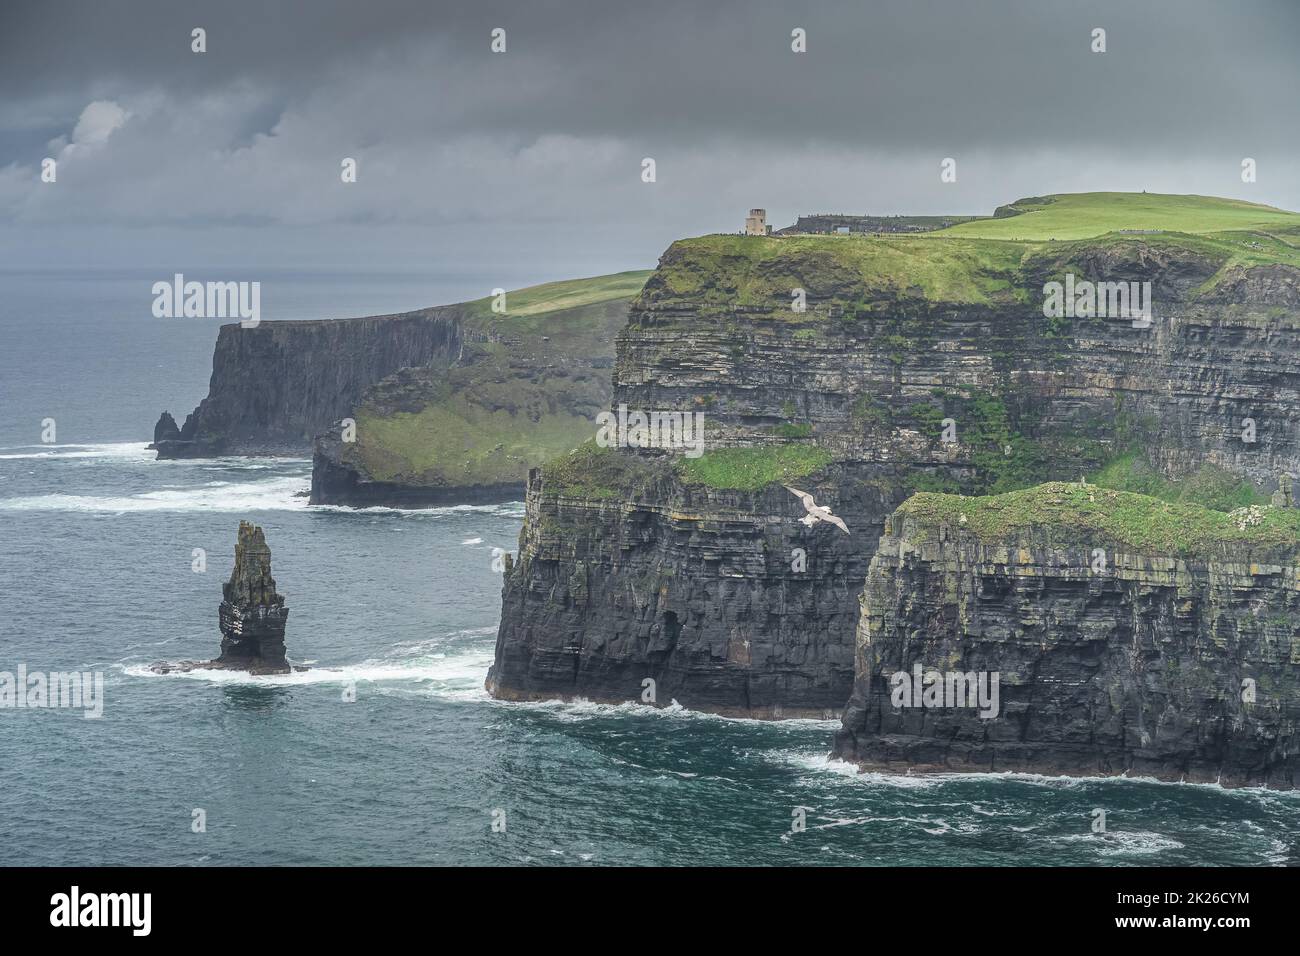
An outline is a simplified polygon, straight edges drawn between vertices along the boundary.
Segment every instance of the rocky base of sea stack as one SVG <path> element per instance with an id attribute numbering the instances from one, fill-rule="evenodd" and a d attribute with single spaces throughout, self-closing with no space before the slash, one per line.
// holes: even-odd
<path id="1" fill-rule="evenodd" d="M 235 552 L 235 565 L 230 579 L 223 586 L 223 599 L 219 606 L 219 626 L 223 636 L 220 656 L 208 662 L 186 661 L 154 664 L 151 669 L 159 674 L 182 673 L 199 669 L 237 670 L 256 675 L 286 674 L 306 668 L 291 666 L 286 657 L 284 634 L 289 612 L 271 574 L 271 552 L 260 527 L 241 520 Z"/>
<path id="2" fill-rule="evenodd" d="M 280 675 L 310 670 L 307 666 L 273 663 L 258 659 L 239 659 L 223 660 L 219 658 L 208 661 L 157 662 L 149 667 L 153 673 L 162 675 L 187 673 L 199 670 L 222 670 L 237 671 L 257 676 Z"/>

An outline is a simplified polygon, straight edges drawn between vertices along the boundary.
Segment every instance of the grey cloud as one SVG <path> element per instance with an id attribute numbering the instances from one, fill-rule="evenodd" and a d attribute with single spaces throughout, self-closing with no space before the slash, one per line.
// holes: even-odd
<path id="1" fill-rule="evenodd" d="M 647 264 L 672 236 L 735 228 L 748 205 L 766 205 L 779 223 L 817 207 L 890 212 L 981 212 L 1022 195 L 1080 188 L 1214 193 L 1300 207 L 1294 158 L 1300 143 L 1292 102 L 1300 75 L 1295 53 L 1300 7 L 1287 2 L 951 2 L 829 3 L 695 2 L 283 2 L 16 2 L 0 10 L 0 248 L 76 249 L 76 225 L 122 229 L 121 255 L 149 253 L 148 229 L 260 226 L 271 249 L 320 242 L 321 226 L 390 227 L 422 229 L 428 254 L 454 256 L 492 247 L 513 258 L 567 253 L 578 263 L 622 250 L 628 265 Z M 37 165 L 97 100 L 130 112 L 127 122 L 64 163 L 56 189 L 35 186 Z M 959 158 L 959 184 L 940 188 L 936 164 L 944 155 Z M 340 157 L 358 157 L 363 175 L 356 187 L 339 186 Z M 1260 183 L 1244 188 L 1235 172 L 1246 154 L 1261 161 Z M 660 182 L 644 185 L 637 176 L 643 155 L 657 158 Z M 488 53 L 489 30 L 507 28 L 509 51 L 501 57 Z M 190 53 L 189 30 L 207 28 L 209 53 Z M 1107 29 L 1108 53 L 1088 52 L 1090 29 Z M 807 29 L 809 53 L 790 53 L 790 29 Z M 407 233 L 391 253 L 409 255 Z"/>

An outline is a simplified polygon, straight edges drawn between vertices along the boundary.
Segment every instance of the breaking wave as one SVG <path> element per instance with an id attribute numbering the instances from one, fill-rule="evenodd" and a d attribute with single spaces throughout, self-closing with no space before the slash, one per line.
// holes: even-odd
<path id="1" fill-rule="evenodd" d="M 215 481 L 199 487 L 172 487 L 129 495 L 96 496 L 92 495 L 50 494 L 0 499 L 0 510 L 21 511 L 51 511 L 116 514 L 134 512 L 239 512 L 263 510 L 305 510 L 308 506 L 306 497 L 300 495 L 311 487 L 309 478 L 297 476 L 273 478 L 249 482 L 229 482 Z"/>
<path id="2" fill-rule="evenodd" d="M 150 461 L 154 453 L 148 449 L 146 442 L 117 442 L 92 444 L 50 444 L 13 446 L 0 448 L 0 460 L 79 459 L 120 459 L 134 461 Z"/>

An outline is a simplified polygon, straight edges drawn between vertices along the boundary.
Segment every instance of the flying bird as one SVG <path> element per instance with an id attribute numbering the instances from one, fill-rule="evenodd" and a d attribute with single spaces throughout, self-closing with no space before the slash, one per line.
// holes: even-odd
<path id="1" fill-rule="evenodd" d="M 811 528 L 819 521 L 825 521 L 835 525 L 846 533 L 850 533 L 843 520 L 831 512 L 830 508 L 817 505 L 812 495 L 789 486 L 783 486 L 799 498 L 808 514 L 798 520 Z"/>

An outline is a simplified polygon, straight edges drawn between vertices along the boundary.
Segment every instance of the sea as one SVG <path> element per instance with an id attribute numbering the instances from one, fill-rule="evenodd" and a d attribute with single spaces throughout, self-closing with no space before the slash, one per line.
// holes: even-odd
<path id="1" fill-rule="evenodd" d="M 0 865 L 741 865 L 745 866 L 1290 865 L 1300 859 L 1300 794 L 1132 779 L 1085 779 L 989 774 L 929 776 L 863 774 L 829 757 L 835 722 L 729 720 L 681 707 L 494 701 L 482 689 L 499 622 L 501 582 L 493 549 L 517 549 L 523 503 L 408 510 L 308 506 L 310 461 L 256 458 L 158 462 L 145 446 L 164 407 L 181 420 L 206 392 L 218 320 L 153 318 L 149 286 L 165 274 L 89 271 L 0 272 L 0 672 L 95 672 L 103 677 L 102 717 L 74 709 L 0 708 Z M 158 676 L 148 668 L 156 660 L 208 659 L 218 652 L 217 608 L 241 518 L 264 527 L 280 592 L 287 598 L 289 656 L 311 669 L 278 678 L 203 671 Z M 283 272 L 263 281 L 263 319 L 380 314 L 473 297 L 490 280 L 464 276 Z"/>

